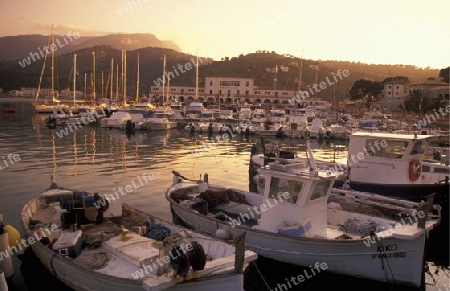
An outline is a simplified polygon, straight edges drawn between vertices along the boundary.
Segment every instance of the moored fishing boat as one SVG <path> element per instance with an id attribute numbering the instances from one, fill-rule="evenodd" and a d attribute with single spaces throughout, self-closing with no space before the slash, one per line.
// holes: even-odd
<path id="1" fill-rule="evenodd" d="M 432 163 L 423 158 L 434 135 L 403 134 L 376 132 L 357 132 L 350 135 L 348 155 L 348 180 L 351 188 L 362 191 L 372 192 L 377 194 L 396 197 L 419 202 L 432 193 L 436 193 L 435 202 L 448 201 L 448 195 L 450 188 L 448 181 L 450 173 L 450 165 Z"/>
<path id="2" fill-rule="evenodd" d="M 336 177 L 332 172 L 319 170 L 311 157 L 310 164 L 280 159 L 259 170 L 263 180 L 263 192 L 251 192 L 210 184 L 206 174 L 203 180 L 191 180 L 174 171 L 174 183 L 168 189 L 166 193 L 174 218 L 194 229 L 221 237 L 232 238 L 246 232 L 246 246 L 264 257 L 305 267 L 326 263 L 328 272 L 417 287 L 423 286 L 424 258 L 426 243 L 431 231 L 440 224 L 440 206 L 432 204 L 432 196 L 424 203 L 389 198 L 384 196 L 356 191 L 344 190 L 332 193 L 331 189 Z"/>
<path id="3" fill-rule="evenodd" d="M 106 198 L 99 195 L 60 187 L 53 183 L 50 188 L 34 197 L 23 206 L 21 213 L 21 221 L 26 240 L 43 265 L 62 282 L 75 290 L 221 290 L 243 290 L 243 276 L 242 271 L 244 264 L 256 258 L 256 254 L 250 251 L 238 252 L 233 244 L 218 240 L 181 227 L 140 211 L 122 203 L 120 197 Z"/>

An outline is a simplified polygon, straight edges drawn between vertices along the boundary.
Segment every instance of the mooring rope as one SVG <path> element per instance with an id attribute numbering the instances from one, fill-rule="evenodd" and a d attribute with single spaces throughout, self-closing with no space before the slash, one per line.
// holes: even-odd
<path id="1" fill-rule="evenodd" d="M 259 269 L 255 261 L 252 261 L 252 262 L 256 268 L 257 271 L 265 284 L 269 291 L 271 291 L 272 290 L 266 281 Z"/>
<path id="2" fill-rule="evenodd" d="M 383 272 L 385 277 L 386 278 L 389 290 L 393 290 L 391 288 L 390 279 L 391 281 L 391 276 L 394 283 L 395 285 L 396 283 L 396 281 L 394 275 L 390 266 L 388 258 L 383 256 L 384 255 L 380 252 L 379 251 L 380 256 L 380 260 L 382 265 Z M 381 241 L 378 240 L 378 246 L 382 246 Z M 374 234 L 375 236 L 377 235 L 375 234 Z"/>

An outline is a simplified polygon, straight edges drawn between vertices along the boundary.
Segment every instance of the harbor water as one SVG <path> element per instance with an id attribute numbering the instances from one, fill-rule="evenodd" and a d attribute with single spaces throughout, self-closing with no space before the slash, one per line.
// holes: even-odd
<path id="1" fill-rule="evenodd" d="M 160 132 L 144 131 L 127 134 L 124 130 L 103 128 L 97 123 L 92 123 L 75 130 L 63 132 L 64 126 L 49 128 L 45 121 L 48 115 L 34 113 L 31 101 L 14 101 L 4 97 L 0 102 L 0 211 L 3 215 L 5 224 L 11 225 L 22 233 L 19 216 L 22 206 L 32 197 L 48 188 L 54 179 L 60 186 L 104 194 L 114 194 L 119 188 L 131 184 L 144 174 L 154 174 L 154 179 L 137 187 L 122 196 L 122 200 L 134 207 L 167 220 L 172 221 L 169 205 L 163 194 L 172 182 L 172 169 L 189 178 L 197 179 L 208 173 L 210 183 L 248 190 L 248 172 L 250 152 L 254 143 L 261 149 L 261 137 L 239 135 L 224 139 L 196 133 L 192 134 L 180 129 Z M 345 290 L 411 290 L 394 286 L 391 282 L 380 283 L 325 273 L 311 273 L 311 268 L 301 268 L 263 258 L 245 268 L 245 290 L 314 290 L 328 285 Z M 70 290 L 44 270 L 31 251 L 13 257 L 15 275 L 9 281 L 10 290 L 35 290 L 52 287 L 62 290 Z M 323 160 L 346 160 L 347 142 L 338 140 L 315 141 L 310 142 L 316 158 Z M 432 268 L 432 276 L 427 276 L 427 290 L 450 290 L 448 267 Z M 280 139 L 283 148 L 295 150 L 299 156 L 304 156 L 306 147 L 302 139 Z M 299 284 L 290 283 L 290 277 L 302 274 L 308 279 Z M 16 108 L 14 113 L 3 112 L 3 107 Z M 17 158 L 8 159 L 11 155 Z"/>

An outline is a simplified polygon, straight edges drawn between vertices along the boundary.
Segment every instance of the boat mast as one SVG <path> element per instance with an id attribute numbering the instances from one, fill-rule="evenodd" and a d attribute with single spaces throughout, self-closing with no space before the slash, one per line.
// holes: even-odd
<path id="1" fill-rule="evenodd" d="M 169 96 L 170 98 L 170 78 L 168 78 L 167 85 L 166 96 L 167 94 L 166 102 L 169 102 L 170 101 Z"/>
<path id="2" fill-rule="evenodd" d="M 163 86 L 162 90 L 163 102 L 162 102 L 164 105 L 165 101 L 165 78 L 166 72 L 165 74 L 166 66 L 166 54 L 164 54 L 163 63 Z"/>
<path id="3" fill-rule="evenodd" d="M 138 102 L 139 98 L 139 85 L 140 81 L 139 80 L 140 76 L 139 65 L 140 67 L 140 62 L 139 58 L 140 56 L 138 51 L 137 56 L 137 75 L 136 92 L 136 102 Z"/>
<path id="4" fill-rule="evenodd" d="M 277 64 L 275 70 L 274 85 L 274 91 L 276 91 L 277 77 L 278 70 L 278 66 Z M 274 92 L 274 98 L 276 93 L 277 92 Z"/>
<path id="5" fill-rule="evenodd" d="M 95 104 L 96 101 L 96 88 L 95 79 L 96 81 L 95 76 L 95 52 L 92 52 L 93 62 L 92 67 L 93 65 L 92 70 L 92 74 L 93 90 L 93 100 Z"/>
<path id="6" fill-rule="evenodd" d="M 126 50 L 122 50 L 122 86 L 123 106 L 125 107 L 127 106 L 126 99 Z"/>
<path id="7" fill-rule="evenodd" d="M 118 76 L 119 78 L 118 69 L 118 64 L 116 64 L 116 89 L 115 100 L 117 100 L 119 95 Z"/>
<path id="8" fill-rule="evenodd" d="M 103 99 L 104 97 L 104 73 L 102 69 L 101 74 L 101 98 L 99 99 Z"/>
<path id="9" fill-rule="evenodd" d="M 299 76 L 298 89 L 300 95 L 301 93 L 301 85 L 302 71 L 303 57 L 302 59 L 303 54 L 303 50 L 302 49 L 301 56 L 301 60 L 300 67 Z"/>
<path id="10" fill-rule="evenodd" d="M 47 59 L 48 54 L 46 53 L 45 55 L 43 64 L 40 76 L 38 87 L 36 93 L 34 105 L 36 106 L 37 104 L 37 100 L 39 96 L 42 82 L 43 76 L 45 70 Z M 50 47 L 50 43 L 52 38 L 51 39 L 51 35 L 48 40 L 48 47 Z"/>
<path id="11" fill-rule="evenodd" d="M 76 59 L 77 55 L 75 54 L 74 53 L 73 62 L 74 60 L 73 75 L 74 73 L 73 82 L 73 105 L 75 108 L 76 102 L 76 78 L 77 72 L 76 63 Z"/>
<path id="12" fill-rule="evenodd" d="M 114 67 L 114 58 L 111 58 L 110 71 L 110 97 L 112 101 L 113 95 L 113 89 Z"/>
<path id="13" fill-rule="evenodd" d="M 87 99 L 87 73 L 84 73 L 84 100 L 86 103 Z"/>
<path id="14" fill-rule="evenodd" d="M 195 99 L 197 103 L 198 101 L 198 81 L 199 83 L 198 77 L 199 73 L 198 64 L 198 54 L 197 52 L 196 61 L 196 80 L 195 95 Z"/>
<path id="15" fill-rule="evenodd" d="M 52 49 L 54 46 L 54 25 L 52 25 L 52 37 L 51 46 L 52 58 L 51 73 L 51 77 L 52 95 L 52 104 L 54 105 L 55 100 L 54 93 L 54 50 Z"/>

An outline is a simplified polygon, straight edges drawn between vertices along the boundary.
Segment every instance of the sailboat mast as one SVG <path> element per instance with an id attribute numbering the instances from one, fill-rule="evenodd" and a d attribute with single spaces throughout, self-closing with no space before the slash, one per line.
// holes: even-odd
<path id="1" fill-rule="evenodd" d="M 301 91 L 301 84 L 302 76 L 302 72 L 303 56 L 302 58 L 303 54 L 303 50 L 302 49 L 301 56 L 301 61 L 300 66 L 299 77 L 298 90 L 300 94 Z"/>
<path id="2" fill-rule="evenodd" d="M 122 85 L 121 90 L 121 95 L 123 100 L 125 99 L 124 94 L 124 51 L 122 48 L 121 65 L 121 81 Z M 125 105 L 125 101 L 122 101 L 123 105 Z"/>
<path id="3" fill-rule="evenodd" d="M 102 69 L 101 74 L 101 98 L 99 99 L 103 99 L 104 95 L 104 73 Z"/>
<path id="4" fill-rule="evenodd" d="M 114 67 L 114 58 L 111 58 L 110 71 L 110 97 L 112 100 L 113 96 L 113 89 Z"/>
<path id="5" fill-rule="evenodd" d="M 195 95 L 195 99 L 198 103 L 198 84 L 199 80 L 197 79 L 199 79 L 198 74 L 199 76 L 198 60 L 198 55 L 197 53 L 196 60 L 196 80 Z"/>
<path id="6" fill-rule="evenodd" d="M 122 50 L 122 87 L 123 105 L 125 108 L 127 104 L 126 101 L 126 50 Z"/>
<path id="7" fill-rule="evenodd" d="M 274 91 L 276 90 L 277 78 L 278 69 L 278 65 L 277 64 L 275 70 L 274 85 Z M 276 94 L 276 92 L 273 93 Z"/>
<path id="8" fill-rule="evenodd" d="M 165 74 L 166 66 L 166 56 L 164 53 L 163 64 L 163 86 L 162 91 L 163 101 L 163 105 L 165 102 L 165 80 L 166 72 Z"/>
<path id="9" fill-rule="evenodd" d="M 55 50 L 51 49 L 52 53 L 52 60 L 51 71 L 51 75 L 52 93 L 52 104 L 54 105 L 55 98 L 54 93 L 54 51 Z M 54 27 L 52 24 L 52 41 L 51 48 L 55 47 L 54 46 Z"/>
<path id="10" fill-rule="evenodd" d="M 139 82 L 140 77 L 139 64 L 140 62 L 139 57 L 139 53 L 137 53 L 137 76 L 136 93 L 136 102 L 138 102 L 139 96 L 139 86 L 140 80 Z"/>
<path id="11" fill-rule="evenodd" d="M 169 102 L 170 98 L 169 100 L 170 94 L 170 78 L 168 78 L 166 94 L 166 102 Z"/>
<path id="12" fill-rule="evenodd" d="M 87 73 L 85 73 L 84 76 L 84 99 L 86 103 L 87 100 Z"/>
<path id="13" fill-rule="evenodd" d="M 76 102 L 76 77 L 77 73 L 76 62 L 77 55 L 75 53 L 74 56 L 74 63 L 73 72 L 74 76 L 73 79 L 73 105 L 75 108 Z"/>
<path id="14" fill-rule="evenodd" d="M 93 59 L 92 70 L 92 74 L 93 90 L 93 99 L 95 103 L 96 101 L 96 86 L 95 81 L 96 83 L 95 74 L 95 52 L 92 52 Z"/>
<path id="15" fill-rule="evenodd" d="M 116 64 L 116 93 L 115 97 L 116 101 L 119 95 L 119 91 L 118 80 L 119 76 L 118 71 L 119 73 L 118 68 L 118 64 Z"/>

